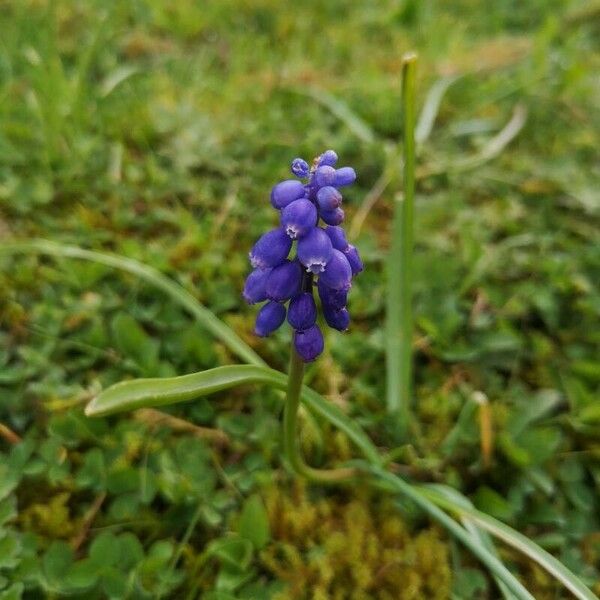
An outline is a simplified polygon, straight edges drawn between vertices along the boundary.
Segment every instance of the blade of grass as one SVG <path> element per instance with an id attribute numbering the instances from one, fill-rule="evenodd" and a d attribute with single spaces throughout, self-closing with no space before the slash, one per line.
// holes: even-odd
<path id="1" fill-rule="evenodd" d="M 246 362 L 254 365 L 267 366 L 262 358 L 257 354 L 231 329 L 184 288 L 154 268 L 132 259 L 113 254 L 98 252 L 56 243 L 46 240 L 33 240 L 22 242 L 11 242 L 0 244 L 0 253 L 35 253 L 87 260 L 113 267 L 137 276 L 161 290 L 177 302 L 191 314 L 203 326 L 218 339 L 222 341 L 231 351 Z"/>
<path id="2" fill-rule="evenodd" d="M 412 294 L 411 275 L 413 240 L 413 222 L 415 175 L 415 82 L 416 54 L 408 54 L 403 57 L 402 86 L 402 104 L 404 119 L 404 197 L 401 204 L 395 206 L 391 246 L 387 266 L 388 281 L 387 298 L 387 329 L 386 352 L 387 392 L 387 407 L 389 412 L 397 415 L 398 425 L 401 436 L 406 435 L 409 418 L 409 407 L 412 391 L 411 381 L 412 377 Z"/>
<path id="3" fill-rule="evenodd" d="M 376 135 L 366 122 L 359 117 L 349 106 L 328 92 L 324 90 L 314 87 L 291 87 L 290 90 L 294 92 L 311 98 L 329 110 L 335 116 L 339 119 L 363 142 L 369 144 L 373 143 L 376 139 Z"/>
<path id="4" fill-rule="evenodd" d="M 573 573 L 558 560 L 527 537 L 496 519 L 480 511 L 466 506 L 462 503 L 457 503 L 448 492 L 446 487 L 433 484 L 419 486 L 417 490 L 437 505 L 464 518 L 471 520 L 478 526 L 530 558 L 570 590 L 575 597 L 581 600 L 598 600 L 597 596 Z"/>
<path id="5" fill-rule="evenodd" d="M 462 76 L 455 75 L 453 76 L 446 76 L 437 80 L 430 89 L 427 95 L 415 129 L 415 140 L 417 144 L 423 143 L 430 135 L 444 95 L 450 86 Z"/>
<path id="6" fill-rule="evenodd" d="M 478 537 L 474 536 L 450 517 L 418 489 L 394 475 L 376 467 L 371 467 L 367 469 L 380 480 L 382 489 L 400 494 L 410 499 L 432 518 L 441 525 L 467 548 L 487 567 L 494 576 L 499 578 L 516 598 L 520 600 L 534 600 L 534 598 L 496 556 L 482 543 Z"/>

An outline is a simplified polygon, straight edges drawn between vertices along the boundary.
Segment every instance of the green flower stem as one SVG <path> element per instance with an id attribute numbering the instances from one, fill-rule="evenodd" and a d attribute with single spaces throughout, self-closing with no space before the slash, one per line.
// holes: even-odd
<path id="1" fill-rule="evenodd" d="M 306 464 L 301 455 L 297 437 L 297 419 L 304 372 L 304 363 L 292 344 L 287 392 L 284 409 L 283 424 L 284 450 L 287 459 L 294 472 L 314 482 L 327 483 L 338 483 L 349 480 L 356 474 L 356 470 L 352 468 L 343 468 L 327 470 L 315 469 Z"/>

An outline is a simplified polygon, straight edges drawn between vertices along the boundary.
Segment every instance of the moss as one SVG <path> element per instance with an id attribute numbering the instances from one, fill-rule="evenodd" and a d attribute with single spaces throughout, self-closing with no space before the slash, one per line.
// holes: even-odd
<path id="1" fill-rule="evenodd" d="M 33 531 L 43 536 L 53 539 L 70 539 L 79 528 L 79 520 L 72 519 L 68 504 L 70 497 L 69 493 L 64 492 L 51 497 L 48 501 L 41 503 L 35 503 L 30 505 L 19 514 L 19 521 L 24 531 Z"/>
<path id="2" fill-rule="evenodd" d="M 437 528 L 431 527 L 414 532 L 403 520 L 389 500 L 372 501 L 366 497 L 349 499 L 335 496 L 327 498 L 310 499 L 305 487 L 298 483 L 290 492 L 277 487 L 266 491 L 265 496 L 274 541 L 261 555 L 262 566 L 272 575 L 287 584 L 287 589 L 274 600 L 299 599 L 324 600 L 329 599 L 380 600 L 430 598 L 449 598 L 451 581 L 448 547 Z"/>

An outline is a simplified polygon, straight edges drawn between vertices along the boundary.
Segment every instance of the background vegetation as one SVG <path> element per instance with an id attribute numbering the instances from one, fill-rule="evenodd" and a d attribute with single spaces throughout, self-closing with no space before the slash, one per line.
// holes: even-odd
<path id="1" fill-rule="evenodd" d="M 598 336 L 600 258 L 598 237 L 600 12 L 597 4 L 574 1 L 341 2 L 134 0 L 130 2 L 3 0 L 0 9 L 0 239 L 39 237 L 138 258 L 176 279 L 242 335 L 275 368 L 286 369 L 288 330 L 266 341 L 252 337 L 253 311 L 240 298 L 249 245 L 273 220 L 267 196 L 297 154 L 308 159 L 330 146 L 358 171 L 359 181 L 347 194 L 347 211 L 368 266 L 353 288 L 351 332 L 328 334 L 327 355 L 309 369 L 310 383 L 367 428 L 378 445 L 393 451 L 399 471 L 418 480 L 446 482 L 461 489 L 477 506 L 536 539 L 600 593 Z M 99 390 L 127 377 L 181 374 L 232 362 L 234 358 L 163 294 L 134 278 L 90 262 L 0 253 L 0 599 L 56 597 L 115 598 L 450 598 L 496 598 L 495 586 L 475 561 L 410 505 L 383 501 L 363 490 L 306 489 L 279 466 L 279 402 L 275 392 L 259 389 L 229 392 L 168 410 L 172 420 L 150 411 L 98 420 L 85 419 L 82 407 Z M 402 440 L 384 412 L 384 262 L 397 179 L 389 166 L 400 138 L 399 77 L 402 53 L 413 48 L 420 54 L 418 105 L 435 106 L 432 85 L 447 86 L 432 131 L 419 147 L 416 213 L 416 400 L 410 440 Z M 351 456 L 348 441 L 303 415 L 303 448 L 313 465 Z M 538 599 L 567 597 L 548 577 L 515 554 L 501 552 Z M 378 199 L 359 228 L 365 200 Z"/>

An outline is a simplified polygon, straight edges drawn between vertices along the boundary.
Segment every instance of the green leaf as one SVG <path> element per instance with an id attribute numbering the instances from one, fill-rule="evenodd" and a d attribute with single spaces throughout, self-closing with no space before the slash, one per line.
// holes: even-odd
<path id="1" fill-rule="evenodd" d="M 0 502 L 0 526 L 4 525 L 5 523 L 14 518 L 17 514 L 16 503 L 16 499 L 13 497 L 9 497 Z"/>
<path id="2" fill-rule="evenodd" d="M 253 550 L 251 541 L 235 536 L 225 538 L 221 538 L 214 541 L 210 544 L 206 551 L 207 557 L 214 557 L 220 560 L 224 564 L 228 565 L 238 571 L 246 571 L 250 565 Z"/>
<path id="3" fill-rule="evenodd" d="M 118 349 L 124 356 L 132 359 L 143 368 L 144 371 L 150 372 L 156 370 L 158 362 L 159 347 L 159 343 L 148 335 L 135 319 L 130 315 L 123 313 L 118 313 L 112 320 L 111 327 L 114 339 Z"/>
<path id="4" fill-rule="evenodd" d="M 410 499 L 466 546 L 490 571 L 496 577 L 501 580 L 516 597 L 521 600 L 535 600 L 532 596 L 497 557 L 476 537 L 472 535 L 444 512 L 433 501 L 428 492 L 428 488 L 418 488 L 409 484 L 402 479 L 378 467 L 366 467 L 379 481 L 379 487 L 384 490 L 403 495 Z M 448 500 L 448 504 L 464 508 L 464 502 L 454 503 Z"/>
<path id="5" fill-rule="evenodd" d="M 119 383 L 102 392 L 87 405 L 85 413 L 89 416 L 102 416 L 140 408 L 162 406 L 190 400 L 244 384 L 259 383 L 273 383 L 272 371 L 250 365 L 237 365 L 220 367 L 189 375 L 171 378 L 155 379 L 140 379 Z"/>
<path id="6" fill-rule="evenodd" d="M 0 600 L 19 600 L 22 598 L 22 594 L 25 586 L 21 583 L 14 583 L 11 587 L 5 590 L 0 592 Z"/>
<path id="7" fill-rule="evenodd" d="M 245 502 L 241 512 L 238 528 L 238 532 L 241 537 L 250 540 L 255 548 L 258 550 L 262 549 L 268 542 L 270 538 L 270 531 L 268 517 L 265 507 L 259 495 L 256 494 L 249 497 Z"/>
<path id="8" fill-rule="evenodd" d="M 70 590 L 80 590 L 93 587 L 96 583 L 103 567 L 91 558 L 86 558 L 73 564 L 63 579 L 64 587 Z"/>
<path id="9" fill-rule="evenodd" d="M 45 574 L 49 584 L 53 587 L 60 587 L 73 562 L 73 551 L 67 543 L 62 541 L 53 541 L 43 558 L 43 566 Z"/>
<path id="10" fill-rule="evenodd" d="M 170 378 L 138 379 L 119 383 L 103 391 L 88 404 L 85 409 L 88 416 L 104 416 L 145 407 L 163 406 L 191 400 L 216 392 L 242 385 L 260 383 L 269 385 L 277 389 L 285 390 L 287 386 L 287 376 L 275 370 L 251 365 L 232 365 L 212 369 L 193 374 Z M 301 399 L 308 409 L 324 418 L 344 432 L 362 450 L 364 457 L 375 464 L 382 464 L 382 458 L 369 438 L 354 422 L 334 405 L 309 388 L 303 386 Z"/>
<path id="11" fill-rule="evenodd" d="M 21 549 L 21 545 L 16 533 L 9 531 L 0 530 L 0 568 L 13 569 L 18 563 L 18 559 Z"/>
<path id="12" fill-rule="evenodd" d="M 445 495 L 441 494 L 435 486 L 429 485 L 418 487 L 419 492 L 424 493 L 427 498 L 439 506 L 471 520 L 480 527 L 530 558 L 559 581 L 577 597 L 581 600 L 599 600 L 580 579 L 559 561 L 531 540 L 517 531 L 488 515 L 479 511 L 454 502 Z"/>

